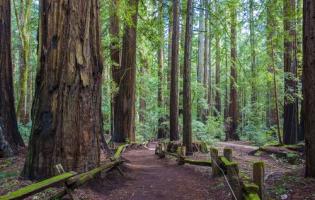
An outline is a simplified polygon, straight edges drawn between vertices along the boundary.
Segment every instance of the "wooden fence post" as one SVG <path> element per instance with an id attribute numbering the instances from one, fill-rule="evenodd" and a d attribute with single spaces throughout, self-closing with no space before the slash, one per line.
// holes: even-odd
<path id="1" fill-rule="evenodd" d="M 239 175 L 239 171 L 238 164 L 234 162 L 233 162 L 226 166 L 227 170 L 227 175 L 229 182 L 230 183 L 234 193 L 235 197 L 233 195 L 233 198 L 234 200 L 236 196 L 236 200 L 242 199 L 242 188 L 241 181 Z"/>
<path id="2" fill-rule="evenodd" d="M 261 162 L 255 162 L 253 165 L 253 181 L 259 188 L 259 195 L 261 200 L 263 200 L 265 199 L 264 194 L 264 176 L 265 172 L 264 167 L 264 162 L 260 161 Z"/>
<path id="3" fill-rule="evenodd" d="M 220 174 L 220 170 L 218 164 L 219 166 L 218 157 L 218 149 L 214 148 L 211 148 L 210 151 L 212 166 L 211 164 L 212 168 L 212 176 L 215 177 L 219 176 Z"/>
<path id="4" fill-rule="evenodd" d="M 232 162 L 232 149 L 230 148 L 224 148 L 223 154 L 225 158 L 226 157 L 228 161 Z"/>

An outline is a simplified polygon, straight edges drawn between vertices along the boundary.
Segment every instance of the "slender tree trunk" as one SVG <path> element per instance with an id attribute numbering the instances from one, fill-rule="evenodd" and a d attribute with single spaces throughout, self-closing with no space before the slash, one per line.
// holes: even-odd
<path id="1" fill-rule="evenodd" d="M 120 22 L 118 14 L 119 4 L 119 0 L 112 0 L 110 18 L 110 26 L 109 30 L 111 42 L 110 47 L 111 69 L 111 73 L 113 82 L 115 83 L 115 87 L 119 87 L 120 81 L 120 76 L 119 78 L 120 72 L 120 41 L 119 30 Z M 115 131 L 115 111 L 114 113 L 115 107 L 115 102 L 117 99 L 116 93 L 113 93 L 111 99 L 111 133 L 113 137 L 113 135 Z M 115 89 L 112 90 L 115 91 Z"/>
<path id="2" fill-rule="evenodd" d="M 136 78 L 136 31 L 137 27 L 138 7 L 138 0 L 129 0 L 128 3 L 129 7 L 133 8 L 133 13 L 131 13 L 131 23 L 125 25 L 122 48 L 122 52 L 121 65 L 119 72 L 119 88 L 118 93 L 115 100 L 114 117 L 114 128 L 113 141 L 121 143 L 122 142 L 127 142 L 127 138 L 131 142 L 135 142 L 135 100 Z"/>
<path id="3" fill-rule="evenodd" d="M 200 8 L 199 13 L 199 24 L 198 43 L 198 54 L 197 73 L 197 79 L 199 83 L 201 83 L 203 82 L 204 64 L 204 49 L 205 51 L 204 44 L 204 40 L 205 36 L 204 32 L 205 28 L 204 15 L 204 0 L 199 0 L 201 10 Z"/>
<path id="4" fill-rule="evenodd" d="M 167 78 L 167 90 L 170 91 L 171 85 L 171 78 L 172 60 L 172 44 L 173 26 L 173 2 L 171 1 L 169 1 L 169 12 L 168 17 L 169 15 L 168 32 L 168 61 Z M 169 97 L 168 99 L 167 98 L 168 102 L 170 101 Z"/>
<path id="5" fill-rule="evenodd" d="M 283 142 L 286 144 L 293 144 L 297 143 L 298 123 L 298 111 L 296 95 L 297 90 L 296 77 L 297 66 L 296 47 L 297 49 L 296 40 L 296 22 L 295 18 L 296 10 L 296 0 L 283 0 L 284 12 L 284 35 L 285 33 L 284 41 L 284 60 L 285 82 L 285 88 L 284 111 L 284 120 L 283 131 L 284 129 Z"/>
<path id="6" fill-rule="evenodd" d="M 271 126 L 276 125 L 277 127 L 277 134 L 279 142 L 279 144 L 282 144 L 282 139 L 280 129 L 280 118 L 279 114 L 278 97 L 278 93 L 276 75 L 275 59 L 274 32 L 276 26 L 275 13 L 273 6 L 273 1 L 269 0 L 268 0 L 267 5 L 267 51 L 269 58 L 270 61 L 268 69 L 269 72 L 272 73 L 273 78 L 272 83 L 268 82 L 268 86 L 273 89 L 268 93 L 269 103 L 267 120 L 269 120 L 269 123 L 266 123 Z M 274 104 L 270 103 L 272 100 L 273 99 Z"/>
<path id="7" fill-rule="evenodd" d="M 161 29 L 159 30 L 160 36 L 160 45 L 158 51 L 158 77 L 159 81 L 158 86 L 158 105 L 160 112 L 158 123 L 158 133 L 157 137 L 158 139 L 167 137 L 166 136 L 165 133 L 165 129 L 164 131 L 162 126 L 163 120 L 164 122 L 162 115 L 161 117 L 163 106 L 164 108 L 163 101 L 163 78 L 164 58 L 164 30 L 163 11 L 163 0 L 160 0 L 159 9 L 159 17 L 160 23 L 161 23 L 159 28 Z"/>
<path id="8" fill-rule="evenodd" d="M 233 3 L 230 8 L 231 10 L 231 58 L 232 66 L 231 64 L 230 87 L 230 95 L 229 116 L 231 120 L 231 121 L 229 125 L 229 128 L 226 140 L 239 140 L 239 137 L 237 133 L 238 121 L 238 106 L 237 85 L 237 30 L 236 32 L 237 26 L 237 5 Z"/>
<path id="9" fill-rule="evenodd" d="M 29 109 L 27 103 L 28 82 L 30 67 L 30 37 L 29 28 L 30 12 L 32 4 L 32 0 L 20 0 L 20 8 L 19 10 L 16 4 L 13 0 L 16 20 L 17 22 L 17 26 L 20 38 L 21 45 L 20 54 L 20 73 L 19 88 L 20 88 L 18 101 L 17 108 L 17 116 L 19 121 L 25 124 L 29 122 Z"/>
<path id="10" fill-rule="evenodd" d="M 205 31 L 204 50 L 204 68 L 203 85 L 205 93 L 204 98 L 207 99 L 208 97 L 208 86 L 209 60 L 209 30 L 208 26 L 209 20 L 209 13 L 207 9 L 209 9 L 209 4 L 208 0 L 204 0 L 205 14 Z M 202 114 L 202 121 L 206 122 L 208 116 L 209 108 L 207 109 L 203 109 Z"/>
<path id="11" fill-rule="evenodd" d="M 183 142 L 186 147 L 187 153 L 187 155 L 192 155 L 193 150 L 192 149 L 192 127 L 191 122 L 192 124 L 191 113 L 191 85 L 190 87 L 191 81 L 191 58 L 192 40 L 193 18 L 193 7 L 192 0 L 188 0 L 187 3 L 186 27 L 185 41 L 184 58 L 183 90 Z"/>
<path id="12" fill-rule="evenodd" d="M 304 76 L 303 80 L 304 108 L 304 117 L 305 137 L 305 141 L 306 165 L 306 177 L 315 177 L 315 126 L 315 121 L 314 123 L 315 115 L 315 104 L 314 106 L 315 98 L 315 17 L 314 19 L 315 11 L 315 1 L 311 0 L 304 0 L 304 5 L 303 12 L 304 16 L 303 27 L 303 41 L 304 63 L 303 72 Z"/>
<path id="13" fill-rule="evenodd" d="M 100 137 L 102 133 L 101 104 L 102 62 L 101 55 L 99 15 L 99 0 L 84 1 L 86 0 L 71 1 L 41 0 L 40 5 L 40 15 L 39 46 L 40 64 L 36 80 L 36 88 L 32 113 L 32 119 L 33 125 L 29 143 L 29 148 L 23 172 L 23 176 L 33 179 L 40 179 L 56 175 L 55 165 L 61 163 L 66 171 L 84 172 L 98 166 L 100 159 Z"/>
<path id="14" fill-rule="evenodd" d="M 179 53 L 179 3 L 180 5 L 179 0 L 174 0 L 173 3 L 173 16 L 172 47 L 171 74 L 171 78 L 170 99 L 170 139 L 171 141 L 175 141 L 179 139 L 178 126 L 178 79 Z"/>
<path id="15" fill-rule="evenodd" d="M 216 51 L 215 60 L 216 70 L 215 81 L 216 85 L 215 94 L 215 110 L 216 108 L 215 115 L 218 116 L 219 116 L 221 112 L 221 93 L 220 89 L 221 77 L 221 68 L 220 70 L 221 60 L 220 37 L 217 32 L 215 38 L 215 47 Z"/>
<path id="16" fill-rule="evenodd" d="M 212 1 L 210 0 L 208 3 L 208 7 L 209 25 L 208 32 L 209 42 L 208 42 L 209 44 L 208 49 L 209 47 L 208 54 L 208 89 L 207 94 L 208 94 L 207 98 L 208 108 L 208 115 L 212 115 L 212 57 L 212 51 L 211 47 L 212 39 L 212 32 L 211 23 L 210 23 L 212 19 L 211 17 L 212 13 Z"/>
<path id="17" fill-rule="evenodd" d="M 10 0 L 1 0 L 0 3 L 0 53 L 0 157 L 7 156 L 11 156 L 17 153 L 18 147 L 23 147 L 24 143 L 18 131 L 16 117 L 14 102 L 13 80 L 12 78 L 13 68 L 12 64 L 11 45 L 11 9 Z"/>
<path id="18" fill-rule="evenodd" d="M 257 97 L 257 92 L 256 81 L 257 77 L 256 72 L 257 71 L 256 66 L 256 40 L 255 29 L 254 10 L 254 0 L 250 0 L 249 3 L 249 11 L 250 17 L 249 21 L 250 27 L 250 40 L 251 58 L 251 75 L 252 73 L 251 82 L 252 87 L 251 90 L 251 104 L 253 107 L 252 112 L 255 112 L 253 113 L 254 115 L 256 111 Z"/>

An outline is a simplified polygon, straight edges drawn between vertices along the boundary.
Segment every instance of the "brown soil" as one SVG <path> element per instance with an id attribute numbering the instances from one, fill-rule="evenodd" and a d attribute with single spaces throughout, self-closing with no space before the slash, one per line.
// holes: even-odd
<path id="1" fill-rule="evenodd" d="M 206 167 L 179 166 L 172 158 L 160 159 L 155 155 L 152 147 L 148 149 L 134 150 L 125 152 L 123 157 L 128 160 L 125 164 L 124 170 L 124 176 L 117 175 L 119 173 L 112 174 L 104 178 L 92 182 L 82 189 L 76 191 L 76 194 L 83 199 L 93 199 L 97 200 L 101 199 L 112 200 L 175 200 L 188 200 L 225 199 L 230 199 L 229 193 L 226 190 L 223 179 L 219 178 L 215 179 L 211 178 L 211 169 Z"/>

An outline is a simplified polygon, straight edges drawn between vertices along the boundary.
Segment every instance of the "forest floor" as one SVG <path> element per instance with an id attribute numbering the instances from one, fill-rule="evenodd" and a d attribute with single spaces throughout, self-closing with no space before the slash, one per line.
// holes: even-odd
<path id="1" fill-rule="evenodd" d="M 151 143 L 147 148 L 139 148 L 127 150 L 123 155 L 125 162 L 121 169 L 124 175 L 122 177 L 116 170 L 93 181 L 79 189 L 75 190 L 75 194 L 79 199 L 86 200 L 90 199 L 97 200 L 105 199 L 112 200 L 154 200 L 158 199 L 173 200 L 183 200 L 187 199 L 202 200 L 225 200 L 232 199 L 229 190 L 222 177 L 216 178 L 211 178 L 211 169 L 207 167 L 193 166 L 189 165 L 179 166 L 174 158 L 168 157 L 165 159 L 159 159 L 154 153 L 154 147 L 155 143 Z M 292 165 L 285 161 L 274 157 L 273 155 L 264 154 L 252 155 L 249 153 L 258 148 L 245 142 L 220 142 L 215 145 L 222 151 L 224 147 L 229 147 L 233 149 L 233 159 L 239 163 L 240 171 L 250 177 L 253 161 L 264 160 L 266 167 L 266 187 L 267 199 L 295 200 L 304 199 L 315 199 L 315 179 L 303 179 L 303 160 L 300 164 Z M 18 178 L 23 165 L 25 153 L 21 152 L 19 156 L 8 159 L 0 159 L 0 195 L 24 186 L 32 182 Z M 50 190 L 28 199 L 47 199 L 48 196 L 56 191 L 56 189 L 48 189 Z M 195 153 L 193 159 L 210 159 L 209 154 Z"/>

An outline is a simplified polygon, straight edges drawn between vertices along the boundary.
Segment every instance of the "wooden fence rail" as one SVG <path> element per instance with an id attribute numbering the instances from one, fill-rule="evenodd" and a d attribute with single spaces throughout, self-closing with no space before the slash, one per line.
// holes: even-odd
<path id="1" fill-rule="evenodd" d="M 185 157 L 185 146 L 179 146 L 175 154 L 167 151 L 168 142 L 162 142 L 158 143 L 155 153 L 161 158 L 163 158 L 167 155 L 177 158 L 178 164 L 189 164 L 203 166 L 208 166 L 212 168 L 212 173 L 213 177 L 224 176 L 230 188 L 233 198 L 237 200 L 264 200 L 264 162 L 255 162 L 253 165 L 253 179 L 251 180 L 245 178 L 240 176 L 239 170 L 238 163 L 232 161 L 232 149 L 228 148 L 225 148 L 222 156 L 219 156 L 219 151 L 215 148 L 210 149 L 211 160 L 192 160 Z"/>
<path id="2" fill-rule="evenodd" d="M 90 180 L 96 177 L 99 173 L 103 172 L 107 172 L 117 167 L 122 163 L 121 155 L 124 150 L 128 145 L 120 145 L 117 149 L 113 157 L 110 158 L 110 162 L 102 165 L 96 168 L 84 173 L 78 174 L 75 172 L 67 172 L 36 183 L 30 185 L 13 192 L 10 192 L 4 196 L 0 196 L 0 200 L 13 200 L 22 199 L 35 194 L 43 191 L 48 188 L 55 186 L 58 184 L 63 183 L 65 187 L 61 191 L 54 195 L 51 199 L 58 199 L 68 194 L 74 200 L 78 199 L 72 194 L 72 191 L 85 183 Z"/>

